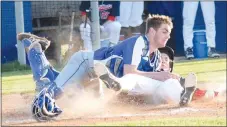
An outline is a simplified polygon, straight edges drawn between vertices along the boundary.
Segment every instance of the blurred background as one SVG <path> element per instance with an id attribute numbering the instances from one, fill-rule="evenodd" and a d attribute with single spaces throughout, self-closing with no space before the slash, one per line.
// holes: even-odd
<path id="1" fill-rule="evenodd" d="M 50 48 L 46 52 L 48 59 L 53 59 L 57 61 L 61 60 L 60 58 L 64 49 L 67 50 L 64 46 L 65 44 L 69 44 L 70 27 L 72 20 L 72 14 L 74 14 L 73 30 L 78 31 L 81 21 L 79 7 L 81 2 L 79 1 L 23 1 L 20 10 L 23 10 L 24 28 L 24 32 L 30 32 L 34 34 L 39 36 L 46 37 L 52 41 Z M 17 42 L 16 36 L 17 32 L 16 17 L 16 13 L 18 8 L 14 1 L 1 1 L 1 64 L 7 63 L 11 61 L 16 61 L 18 58 L 17 52 L 18 53 L 16 46 Z M 183 56 L 184 52 L 183 27 L 183 16 L 182 18 L 183 2 L 181 1 L 155 1 L 153 2 L 144 3 L 144 10 L 149 12 L 151 14 L 164 14 L 172 17 L 173 19 L 174 27 L 168 45 L 174 49 L 176 56 Z M 226 54 L 226 1 L 215 1 L 215 8 L 216 42 L 216 50 L 222 54 Z M 200 5 L 199 4 L 195 21 L 194 30 L 205 30 L 205 25 Z M 125 37 L 119 38 L 119 42 L 127 38 Z M 74 44 L 81 45 L 80 42 L 73 42 Z"/>

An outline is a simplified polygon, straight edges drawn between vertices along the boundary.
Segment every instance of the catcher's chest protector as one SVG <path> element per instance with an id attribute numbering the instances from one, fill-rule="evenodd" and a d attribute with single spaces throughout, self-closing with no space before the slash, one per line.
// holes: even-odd
<path id="1" fill-rule="evenodd" d="M 160 52 L 157 50 L 155 51 L 151 57 L 150 57 L 148 53 L 149 53 L 149 44 L 148 40 L 144 35 L 143 38 L 144 40 L 145 46 L 142 50 L 141 60 L 138 66 L 137 70 L 148 72 L 152 72 L 157 71 L 158 68 L 160 64 L 160 60 L 161 56 Z"/>

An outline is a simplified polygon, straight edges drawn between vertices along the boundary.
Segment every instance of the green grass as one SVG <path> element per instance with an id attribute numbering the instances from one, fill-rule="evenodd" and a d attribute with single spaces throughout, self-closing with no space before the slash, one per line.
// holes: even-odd
<path id="1" fill-rule="evenodd" d="M 28 92 L 33 92 L 35 88 L 35 84 L 33 80 L 33 76 L 31 70 L 25 70 L 21 71 L 7 72 L 3 72 L 2 75 L 2 93 L 5 94 L 13 93 Z"/>
<path id="2" fill-rule="evenodd" d="M 181 62 L 175 63 L 174 73 L 178 73 L 182 76 L 186 76 L 189 72 L 194 72 L 196 73 L 198 77 L 198 81 L 215 82 L 221 79 L 221 80 L 225 82 L 226 80 L 226 59 L 206 59 L 208 60 L 203 60 L 201 61 L 197 60 L 185 62 Z M 5 94 L 13 93 L 28 92 L 34 92 L 35 86 L 35 84 L 32 77 L 32 73 L 31 70 L 20 70 L 22 71 L 4 72 L 2 74 L 2 93 Z M 62 69 L 57 69 L 60 70 Z"/>
<path id="3" fill-rule="evenodd" d="M 209 81 L 213 82 L 214 80 L 218 81 L 220 79 L 226 79 L 226 59 L 222 58 L 224 59 L 208 59 L 199 61 L 197 60 L 192 61 L 188 62 L 175 63 L 175 67 L 173 71 L 173 72 L 181 75 L 182 76 L 186 76 L 189 72 L 193 72 L 197 74 L 198 78 L 198 81 L 202 81 L 211 82 Z"/>
<path id="4" fill-rule="evenodd" d="M 160 119 L 159 117 L 157 120 L 157 118 L 149 120 L 131 121 L 115 122 L 111 122 L 95 124 L 95 126 L 226 126 L 226 118 L 220 117 L 213 117 L 203 118 L 199 117 L 197 118 L 185 117 L 183 118 L 164 118 Z"/>
<path id="5" fill-rule="evenodd" d="M 10 62 L 6 64 L 3 64 L 1 70 L 3 72 L 17 71 L 24 70 L 30 70 L 30 67 L 27 65 L 19 65 L 21 64 L 17 61 L 12 61 L 14 62 Z"/>

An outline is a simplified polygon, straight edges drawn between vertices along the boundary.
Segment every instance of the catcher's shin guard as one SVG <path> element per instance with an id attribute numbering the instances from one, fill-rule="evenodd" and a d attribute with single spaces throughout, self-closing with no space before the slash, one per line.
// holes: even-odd
<path id="1" fill-rule="evenodd" d="M 50 66 L 50 65 L 44 53 L 42 52 L 41 47 L 39 43 L 33 43 L 30 47 L 28 53 L 27 52 L 28 56 L 28 59 L 30 63 L 31 68 L 33 73 L 34 79 L 37 80 L 44 76 L 47 72 L 47 67 Z"/>
<path id="2" fill-rule="evenodd" d="M 59 74 L 59 72 L 55 70 L 51 65 L 48 69 L 47 67 L 47 71 L 49 71 L 42 77 L 37 81 L 36 82 L 36 89 L 34 89 L 38 92 L 39 92 L 45 87 L 55 80 L 56 78 Z"/>
<path id="3" fill-rule="evenodd" d="M 29 63 L 30 61 L 30 65 L 33 73 L 34 80 L 37 81 L 41 78 L 45 76 L 48 72 L 49 67 L 50 69 L 50 64 L 47 59 L 44 53 L 43 51 L 42 53 L 41 47 L 39 43 L 32 43 L 30 47 L 29 46 L 29 51 L 27 52 Z M 47 78 L 51 80 L 51 78 L 49 77 L 45 77 Z"/>

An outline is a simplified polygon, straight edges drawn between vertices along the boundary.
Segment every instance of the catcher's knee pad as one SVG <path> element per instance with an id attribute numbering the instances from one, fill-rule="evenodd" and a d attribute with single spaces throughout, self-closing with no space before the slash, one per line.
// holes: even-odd
<path id="1" fill-rule="evenodd" d="M 29 51 L 27 52 L 28 56 L 28 61 L 29 59 L 30 64 L 33 74 L 34 80 L 36 81 L 40 79 L 42 77 L 47 74 L 48 70 L 48 68 L 50 65 L 44 53 L 43 51 L 42 53 L 41 47 L 39 43 L 32 43 L 30 47 L 29 46 Z"/>

